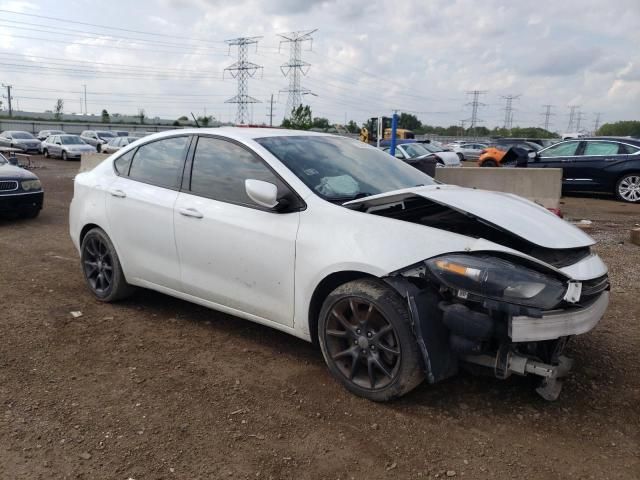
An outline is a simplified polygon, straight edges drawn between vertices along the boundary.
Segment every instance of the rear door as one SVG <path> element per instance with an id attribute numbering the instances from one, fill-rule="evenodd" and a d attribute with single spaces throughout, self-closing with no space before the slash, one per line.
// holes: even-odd
<path id="1" fill-rule="evenodd" d="M 614 141 L 600 140 L 586 140 L 580 155 L 576 158 L 571 170 L 573 178 L 567 180 L 567 182 L 571 181 L 575 188 L 587 190 L 591 189 L 598 190 L 610 190 L 611 184 L 607 171 L 618 164 L 626 161 L 628 157 L 626 149 L 623 144 Z"/>
<path id="2" fill-rule="evenodd" d="M 185 292 L 198 298 L 238 311 L 289 326 L 293 325 L 295 247 L 300 212 L 281 213 L 257 205 L 246 195 L 245 180 L 250 179 L 260 180 L 275 184 L 280 198 L 290 190 L 260 157 L 243 145 L 220 137 L 200 136 L 192 160 L 188 165 L 182 192 L 178 195 L 174 215 L 177 248 L 179 253 L 182 283 Z"/>
<path id="3" fill-rule="evenodd" d="M 62 152 L 61 144 L 61 140 L 60 136 L 56 135 L 49 137 L 48 146 L 49 154 L 57 157 L 61 156 L 61 150 Z"/>
<path id="4" fill-rule="evenodd" d="M 107 202 L 107 211 L 109 223 L 109 234 L 115 245 L 122 262 L 126 277 L 130 280 L 134 279 L 177 291 L 181 290 L 179 266 L 174 233 L 173 214 L 187 151 L 191 136 L 179 135 L 149 142 L 115 160 L 114 165 L 120 177 L 108 187 Z"/>

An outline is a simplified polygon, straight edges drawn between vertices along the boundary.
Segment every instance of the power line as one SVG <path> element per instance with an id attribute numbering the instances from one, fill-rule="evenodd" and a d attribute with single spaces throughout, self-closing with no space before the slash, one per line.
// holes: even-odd
<path id="1" fill-rule="evenodd" d="M 192 40 L 211 43 L 225 43 L 224 41 L 220 41 L 194 38 L 183 36 L 172 35 L 161 33 L 128 29 L 116 27 L 111 25 L 103 25 L 85 22 L 66 19 L 64 18 L 18 12 L 4 9 L 0 9 L 0 12 L 16 15 L 59 21 L 59 22 L 76 24 L 95 27 L 105 29 L 112 31 L 114 30 L 145 35 L 160 37 L 172 38 L 186 40 Z"/>
<path id="2" fill-rule="evenodd" d="M 280 45 L 288 43 L 290 48 L 290 55 L 289 62 L 282 64 L 280 68 L 282 73 L 285 77 L 289 76 L 289 88 L 280 91 L 289 93 L 286 106 L 285 117 L 289 116 L 293 109 L 302 104 L 302 96 L 308 94 L 313 94 L 310 90 L 302 88 L 300 81 L 301 75 L 306 75 L 310 68 L 311 64 L 302 60 L 302 44 L 308 41 L 311 47 L 313 41 L 312 34 L 318 30 L 314 29 L 315 30 L 290 32 L 286 34 L 278 34 L 282 39 Z"/>
<path id="3" fill-rule="evenodd" d="M 236 103 L 238 106 L 236 117 L 236 124 L 245 124 L 249 119 L 248 104 L 253 103 L 259 103 L 259 100 L 248 95 L 248 79 L 254 76 L 258 70 L 262 69 L 262 66 L 256 64 L 248 61 L 248 46 L 254 44 L 257 50 L 257 43 L 261 37 L 240 37 L 235 39 L 227 40 L 229 47 L 234 46 L 238 46 L 238 61 L 226 68 L 224 72 L 229 71 L 231 76 L 237 80 L 237 94 L 233 97 L 225 101 L 225 103 Z"/>

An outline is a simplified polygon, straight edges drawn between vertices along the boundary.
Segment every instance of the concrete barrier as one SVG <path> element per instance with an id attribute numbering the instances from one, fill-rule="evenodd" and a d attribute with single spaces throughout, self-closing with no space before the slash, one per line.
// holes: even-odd
<path id="1" fill-rule="evenodd" d="M 80 173 L 91 170 L 94 168 L 105 159 L 109 156 L 109 154 L 97 153 L 90 153 L 86 154 L 82 154 L 81 156 Z"/>
<path id="2" fill-rule="evenodd" d="M 552 168 L 509 168 L 454 167 L 450 168 L 437 168 L 435 178 L 443 183 L 479 189 L 512 193 L 533 201 L 547 208 L 558 208 L 561 196 L 562 182 L 562 169 Z"/>

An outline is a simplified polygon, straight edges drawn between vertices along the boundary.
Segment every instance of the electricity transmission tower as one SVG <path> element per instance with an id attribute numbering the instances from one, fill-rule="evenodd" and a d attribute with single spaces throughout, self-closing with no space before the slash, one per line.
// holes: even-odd
<path id="1" fill-rule="evenodd" d="M 568 108 L 570 109 L 568 127 L 567 125 L 567 130 L 568 132 L 572 132 L 574 130 L 576 118 L 576 112 L 579 111 L 580 106 L 578 105 L 569 105 Z"/>
<path id="2" fill-rule="evenodd" d="M 596 115 L 596 117 L 594 123 L 594 134 L 598 131 L 600 124 L 600 122 L 601 112 L 597 112 Z"/>
<path id="3" fill-rule="evenodd" d="M 513 101 L 522 95 L 507 95 L 501 97 L 506 100 L 505 112 L 504 125 L 503 129 L 511 129 L 513 121 Z"/>
<path id="4" fill-rule="evenodd" d="M 473 95 L 473 100 L 465 105 L 472 105 L 472 114 L 470 120 L 470 127 L 468 128 L 474 129 L 474 136 L 475 134 L 475 129 L 477 126 L 477 124 L 483 122 L 478 117 L 478 108 L 481 106 L 485 106 L 486 104 L 479 102 L 480 95 L 486 94 L 487 91 L 474 90 L 465 92 L 469 95 Z"/>
<path id="5" fill-rule="evenodd" d="M 545 107 L 545 111 L 540 115 L 544 115 L 545 118 L 543 128 L 548 131 L 549 131 L 550 121 L 550 117 L 554 115 L 556 115 L 550 111 L 555 106 L 550 104 L 546 104 L 542 106 Z"/>
<path id="6" fill-rule="evenodd" d="M 576 115 L 576 131 L 580 131 L 583 118 L 584 118 L 584 113 L 581 111 L 579 109 Z"/>
<path id="7" fill-rule="evenodd" d="M 283 64 L 280 68 L 282 73 L 285 77 L 289 76 L 289 88 L 280 91 L 289 93 L 286 105 L 285 118 L 289 116 L 292 110 L 302 104 L 302 96 L 306 94 L 312 94 L 310 90 L 306 89 L 301 86 L 301 77 L 307 74 L 311 65 L 309 63 L 302 60 L 302 46 L 305 42 L 309 42 L 311 50 L 313 41 L 312 34 L 318 29 L 292 32 L 278 35 L 282 38 L 280 46 L 284 43 L 289 43 L 290 51 L 290 55 L 289 62 Z"/>
<path id="8" fill-rule="evenodd" d="M 223 70 L 230 73 L 230 75 L 237 80 L 237 94 L 233 97 L 225 101 L 225 103 L 235 103 L 238 105 L 236 119 L 236 124 L 246 124 L 249 119 L 248 103 L 259 103 L 260 101 L 248 95 L 248 79 L 255 76 L 256 72 L 263 67 L 248 61 L 248 46 L 254 44 L 257 50 L 257 43 L 261 37 L 240 37 L 226 41 L 230 49 L 233 45 L 238 47 L 238 61 Z"/>

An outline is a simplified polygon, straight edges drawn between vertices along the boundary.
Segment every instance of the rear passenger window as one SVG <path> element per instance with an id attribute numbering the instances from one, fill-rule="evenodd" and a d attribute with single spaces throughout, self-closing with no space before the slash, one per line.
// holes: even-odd
<path id="1" fill-rule="evenodd" d="M 194 155 L 191 179 L 190 191 L 195 194 L 230 203 L 254 206 L 258 206 L 247 195 L 245 189 L 245 179 L 251 179 L 261 180 L 275 184 L 278 188 L 278 196 L 282 195 L 288 190 L 281 180 L 254 154 L 238 145 L 228 141 L 209 137 L 200 137 Z"/>
<path id="2" fill-rule="evenodd" d="M 137 150 L 133 158 L 129 175 L 133 179 L 156 185 L 171 188 L 178 188 L 178 178 L 185 155 L 188 142 L 188 137 L 184 136 L 182 137 L 175 137 L 156 141 L 140 146 Z"/>
<path id="3" fill-rule="evenodd" d="M 586 142 L 585 149 L 583 155 L 587 156 L 592 155 L 592 156 L 605 155 L 615 155 L 619 153 L 619 143 L 596 141 L 591 142 Z"/>
<path id="4" fill-rule="evenodd" d="M 631 154 L 632 154 L 636 153 L 640 151 L 640 148 L 634 147 L 630 145 L 620 144 L 621 149 L 620 153 Z"/>
<path id="5" fill-rule="evenodd" d="M 131 163 L 135 150 L 133 150 L 117 158 L 114 162 L 114 167 L 117 173 L 123 176 L 128 176 Z"/>

